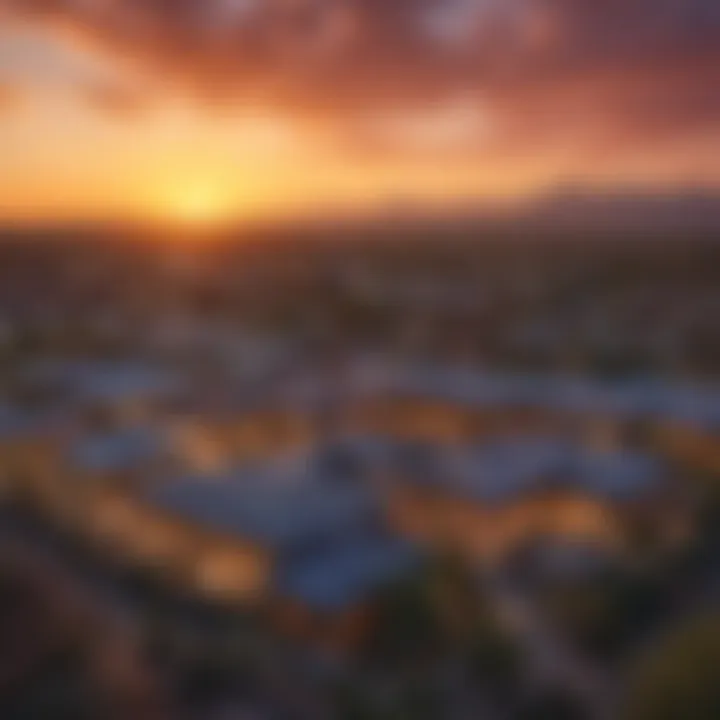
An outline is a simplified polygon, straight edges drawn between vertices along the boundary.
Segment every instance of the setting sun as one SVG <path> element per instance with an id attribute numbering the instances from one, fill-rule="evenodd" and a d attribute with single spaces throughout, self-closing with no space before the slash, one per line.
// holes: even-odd
<path id="1" fill-rule="evenodd" d="M 224 189 L 208 183 L 192 185 L 169 193 L 163 208 L 163 214 L 170 220 L 183 225 L 194 226 L 216 226 L 230 222 L 237 215 L 237 204 L 234 198 Z"/>

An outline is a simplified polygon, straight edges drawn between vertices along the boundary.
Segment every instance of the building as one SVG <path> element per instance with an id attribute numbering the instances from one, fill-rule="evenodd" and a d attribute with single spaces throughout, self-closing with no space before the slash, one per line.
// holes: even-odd
<path id="1" fill-rule="evenodd" d="M 669 455 L 681 463 L 700 470 L 720 473 L 720 389 L 713 387 L 697 387 L 669 388 L 665 396 L 662 417 L 656 424 L 656 436 L 658 444 L 666 449 Z"/>
<path id="2" fill-rule="evenodd" d="M 667 527 L 683 525 L 682 507 L 671 501 L 666 470 L 656 458 L 628 451 L 600 452 L 564 441 L 536 438 L 493 441 L 442 457 L 422 473 L 416 466 L 410 473 L 401 471 L 391 480 L 388 495 L 389 517 L 397 531 L 422 543 L 453 548 L 474 560 L 493 561 L 501 559 L 519 546 L 534 540 L 553 538 L 571 542 L 591 542 L 610 548 L 623 547 L 630 522 L 642 520 Z"/>
<path id="3" fill-rule="evenodd" d="M 262 602 L 276 624 L 289 632 L 342 645 L 357 637 L 376 591 L 412 567 L 421 556 L 410 544 L 390 533 L 377 498 L 361 484 L 314 475 L 311 465 L 298 465 L 295 472 L 278 473 L 270 468 L 243 469 L 224 476 L 192 476 L 157 485 L 138 495 L 111 489 L 99 490 L 94 497 L 91 528 L 95 541 L 124 562 L 151 567 L 170 582 L 206 598 L 241 604 Z"/>

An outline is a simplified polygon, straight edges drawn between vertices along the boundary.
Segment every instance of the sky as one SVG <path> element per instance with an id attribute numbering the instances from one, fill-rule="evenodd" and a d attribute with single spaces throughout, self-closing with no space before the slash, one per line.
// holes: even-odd
<path id="1" fill-rule="evenodd" d="M 159 222 L 227 222 L 257 217 L 372 210 L 404 202 L 443 209 L 470 203 L 516 203 L 571 183 L 602 190 L 629 187 L 676 192 L 698 187 L 720 189 L 720 3 L 716 0 L 0 0 L 0 220 L 34 222 L 102 219 Z"/>

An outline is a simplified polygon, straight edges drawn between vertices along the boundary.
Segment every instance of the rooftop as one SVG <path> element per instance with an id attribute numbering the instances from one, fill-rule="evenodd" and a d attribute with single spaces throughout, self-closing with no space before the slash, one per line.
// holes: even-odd
<path id="1" fill-rule="evenodd" d="M 286 485 L 263 482 L 262 474 L 248 478 L 249 472 L 235 479 L 188 478 L 150 489 L 145 498 L 151 505 L 217 531 L 262 543 L 280 550 L 320 537 L 340 535 L 355 528 L 373 524 L 378 518 L 378 510 L 372 497 L 364 488 L 354 484 L 298 483 Z"/>
<path id="2" fill-rule="evenodd" d="M 166 434 L 159 429 L 142 427 L 95 435 L 86 438 L 77 443 L 71 448 L 69 456 L 71 463 L 86 471 L 105 472 L 132 470 L 171 457 L 172 449 Z"/>
<path id="3" fill-rule="evenodd" d="M 318 610 L 335 610 L 344 606 L 358 603 L 378 589 L 413 567 L 420 559 L 420 553 L 407 542 L 377 533 L 348 538 L 338 545 L 332 545 L 300 562 L 282 568 L 277 581 L 278 591 L 285 596 L 300 600 L 307 605 Z"/>
<path id="4" fill-rule="evenodd" d="M 374 371 L 377 380 L 374 386 L 374 392 L 393 392 L 481 407 L 495 408 L 519 405 L 584 413 L 605 414 L 624 418 L 663 417 L 681 419 L 703 427 L 714 429 L 720 428 L 720 385 L 711 383 L 677 384 L 654 378 L 637 378 L 618 380 L 603 380 L 574 375 L 540 375 L 517 373 L 504 373 L 428 364 L 418 364 L 407 366 L 389 365 L 382 371 L 379 365 Z"/>
<path id="5" fill-rule="evenodd" d="M 180 386 L 179 378 L 173 373 L 148 363 L 137 361 L 119 361 L 91 360 L 81 361 L 47 360 L 33 364 L 26 373 L 30 379 L 72 393 L 74 397 L 87 401 L 118 401 L 131 397 L 168 395 L 178 390 Z"/>
<path id="6" fill-rule="evenodd" d="M 459 493 L 485 503 L 509 502 L 523 495 L 535 492 L 551 485 L 578 489 L 600 498 L 618 501 L 633 498 L 652 491 L 664 480 L 665 471 L 661 462 L 653 456 L 631 451 L 614 451 L 600 452 L 577 446 L 567 441 L 553 438 L 535 438 L 496 441 L 458 450 L 446 455 L 440 455 L 426 473 L 416 474 L 408 473 L 410 481 Z"/>

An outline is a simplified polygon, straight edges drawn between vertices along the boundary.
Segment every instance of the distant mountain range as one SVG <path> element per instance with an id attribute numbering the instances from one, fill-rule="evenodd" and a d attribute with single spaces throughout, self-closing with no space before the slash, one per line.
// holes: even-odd
<path id="1" fill-rule="evenodd" d="M 374 211 L 318 212 L 306 216 L 259 221 L 232 228 L 218 229 L 215 234 L 227 238 L 255 233 L 274 235 L 282 237 L 296 236 L 309 239 L 316 235 L 330 239 L 340 235 L 349 240 L 397 235 L 410 236 L 421 235 L 430 239 L 434 234 L 491 236 L 495 232 L 526 236 L 531 232 L 543 235 L 589 233 L 614 237 L 670 235 L 684 234 L 720 237 L 720 189 L 699 189 L 676 192 L 654 192 L 636 188 L 599 190 L 578 186 L 563 186 L 549 193 L 527 200 L 504 203 L 459 199 L 450 205 L 434 206 L 411 199 L 395 198 Z M 106 222 L 32 226 L 0 226 L 0 241 L 26 238 L 65 240 L 81 237 L 127 238 L 142 234 L 146 229 L 132 224 Z"/>
<path id="2" fill-rule="evenodd" d="M 525 219 L 540 221 L 550 226 L 593 226 L 601 229 L 680 230 L 697 230 L 720 231 L 720 191 L 705 190 L 685 191 L 679 193 L 653 193 L 631 189 L 595 192 L 580 188 L 565 188 L 527 205 L 519 216 Z"/>

